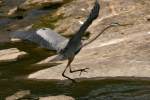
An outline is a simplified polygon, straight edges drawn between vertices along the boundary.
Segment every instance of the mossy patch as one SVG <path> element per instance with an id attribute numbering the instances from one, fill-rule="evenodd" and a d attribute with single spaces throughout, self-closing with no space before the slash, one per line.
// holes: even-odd
<path id="1" fill-rule="evenodd" d="M 55 23 L 60 19 L 62 19 L 62 16 L 58 16 L 46 15 L 47 16 L 42 16 L 39 20 L 38 22 L 33 25 L 33 28 L 38 29 L 38 28 L 47 27 L 53 29 L 56 27 Z"/>
<path id="2" fill-rule="evenodd" d="M 54 9 L 55 9 L 54 12 L 53 12 L 45 16 L 42 16 L 39 20 L 39 21 L 34 24 L 33 27 L 34 28 L 36 29 L 44 27 L 47 27 L 53 29 L 57 26 L 55 24 L 58 20 L 63 19 L 63 15 L 56 15 L 52 16 L 52 13 L 54 13 L 57 9 L 58 8 L 63 4 L 57 4 L 57 7 L 55 3 L 55 5 L 45 5 L 38 7 L 41 9 L 51 9 L 49 8 Z M 64 4 L 68 3 L 74 0 L 64 0 L 64 1 L 63 5 Z"/>

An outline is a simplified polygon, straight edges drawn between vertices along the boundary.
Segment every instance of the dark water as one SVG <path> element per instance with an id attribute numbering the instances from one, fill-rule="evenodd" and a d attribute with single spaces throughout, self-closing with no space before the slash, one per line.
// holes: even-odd
<path id="1" fill-rule="evenodd" d="M 30 54 L 26 57 L 16 62 L 6 63 L 1 63 L 0 66 L 0 100 L 2 100 L 6 97 L 13 94 L 18 91 L 23 90 L 30 90 L 31 92 L 31 96 L 34 97 L 44 96 L 57 95 L 62 95 L 62 94 L 74 97 L 78 100 L 149 100 L 150 96 L 150 81 L 130 80 L 119 80 L 110 79 L 100 80 L 82 81 L 77 84 L 66 84 L 66 82 L 45 80 L 29 80 L 25 78 L 27 75 L 38 70 L 46 68 L 51 66 L 43 67 L 38 66 L 33 66 L 31 65 L 45 58 L 49 55 L 55 54 L 50 51 L 43 49 L 38 48 L 36 45 L 26 42 L 22 42 L 24 43 L 18 43 L 0 44 L 0 49 L 10 48 L 12 47 L 16 47 L 29 53 Z"/>

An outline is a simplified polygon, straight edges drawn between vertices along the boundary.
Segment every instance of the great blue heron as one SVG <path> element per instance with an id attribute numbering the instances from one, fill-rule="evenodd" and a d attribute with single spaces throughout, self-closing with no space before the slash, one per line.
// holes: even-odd
<path id="1" fill-rule="evenodd" d="M 99 34 L 92 40 L 87 43 L 84 44 L 82 41 L 82 37 L 84 33 L 89 26 L 93 21 L 94 20 L 98 17 L 99 13 L 100 6 L 98 2 L 98 0 L 96 0 L 95 4 L 90 14 L 87 19 L 77 32 L 76 32 L 74 36 L 73 36 L 69 39 L 66 38 L 53 31 L 49 28 L 43 28 L 36 31 L 24 31 L 22 30 L 11 33 L 11 36 L 16 38 L 26 39 L 36 43 L 41 44 L 39 45 L 43 47 L 52 50 L 56 50 L 58 54 L 55 59 L 60 60 L 68 59 L 68 63 L 62 74 L 62 76 L 74 82 L 75 82 L 75 80 L 65 75 L 65 72 L 69 66 L 69 68 L 71 73 L 80 71 L 80 75 L 82 72 L 86 72 L 87 68 L 82 69 L 74 70 L 71 69 L 71 63 L 73 60 L 75 56 L 83 47 L 96 39 L 101 34 L 107 29 L 113 26 L 119 25 L 121 24 L 112 24 L 107 27 Z"/>

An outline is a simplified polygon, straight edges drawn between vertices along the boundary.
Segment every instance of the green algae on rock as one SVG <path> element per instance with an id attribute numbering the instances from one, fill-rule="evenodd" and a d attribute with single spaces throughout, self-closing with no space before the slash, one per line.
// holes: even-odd
<path id="1" fill-rule="evenodd" d="M 33 28 L 38 29 L 38 28 L 47 27 L 53 29 L 57 26 L 55 24 L 59 19 L 63 18 L 61 16 L 57 16 L 45 15 L 47 16 L 42 16 L 39 21 L 36 22 L 33 26 Z"/>

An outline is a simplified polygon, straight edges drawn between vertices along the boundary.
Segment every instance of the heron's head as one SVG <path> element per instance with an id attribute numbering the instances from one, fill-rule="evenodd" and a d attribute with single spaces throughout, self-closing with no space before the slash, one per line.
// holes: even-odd
<path id="1" fill-rule="evenodd" d="M 119 26 L 120 24 L 116 22 L 111 23 L 112 26 Z"/>
<path id="2" fill-rule="evenodd" d="M 122 26 L 133 25 L 133 23 L 126 24 L 122 24 L 115 22 L 111 23 L 112 26 Z"/>

